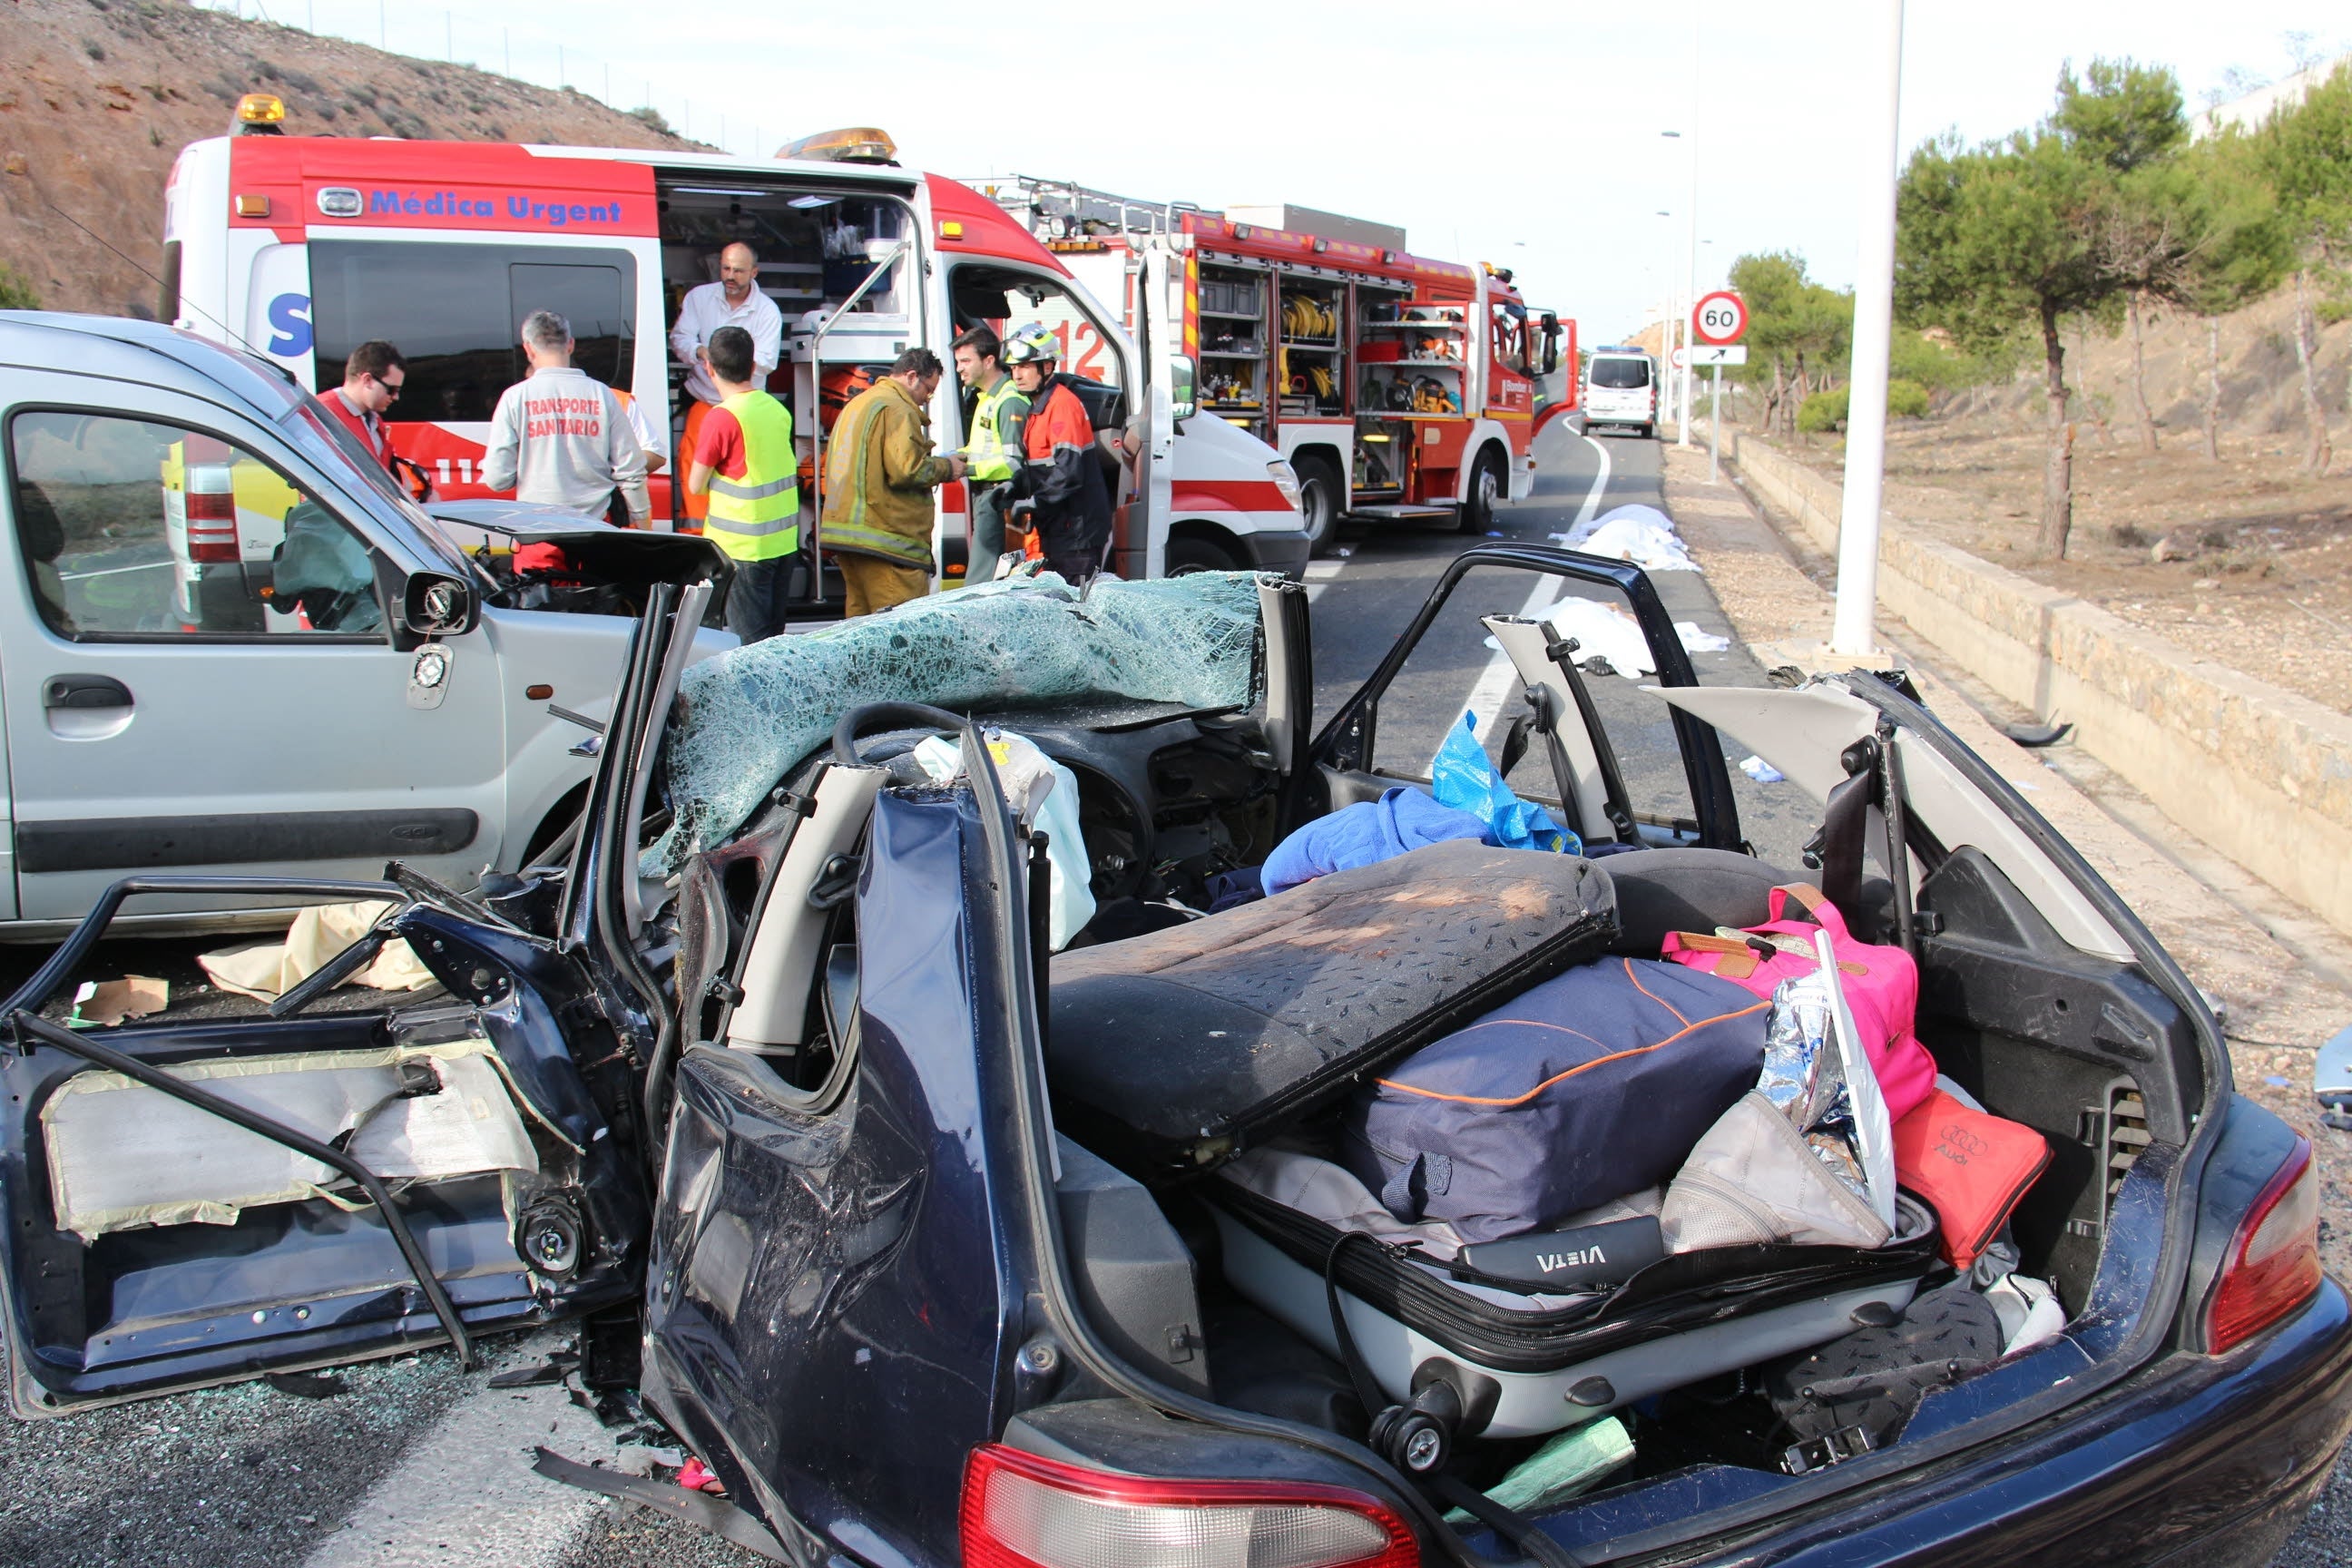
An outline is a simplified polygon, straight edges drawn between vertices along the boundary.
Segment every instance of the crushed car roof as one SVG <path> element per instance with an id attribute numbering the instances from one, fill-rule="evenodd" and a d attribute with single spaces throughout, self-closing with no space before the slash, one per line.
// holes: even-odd
<path id="1" fill-rule="evenodd" d="M 771 638 L 703 660 L 685 673 L 670 736 L 667 777 L 676 826 L 657 853 L 671 865 L 721 840 L 745 821 L 785 773 L 827 739 L 844 712 L 883 700 L 914 701 L 958 710 L 1102 698 L 1167 702 L 1202 710 L 1243 707 L 1255 698 L 1259 605 L 1255 577 L 1248 573 L 1203 573 L 1146 582 L 1099 581 L 1085 597 L 1051 574 L 1031 582 L 977 584 L 813 633 Z"/>

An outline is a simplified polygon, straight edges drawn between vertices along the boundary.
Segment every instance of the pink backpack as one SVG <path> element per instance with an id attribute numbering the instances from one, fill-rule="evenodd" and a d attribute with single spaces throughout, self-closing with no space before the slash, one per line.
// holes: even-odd
<path id="1" fill-rule="evenodd" d="M 1901 947 L 1867 944 L 1852 937 L 1839 910 L 1815 888 L 1797 883 L 1770 890 L 1768 923 L 1738 931 L 1721 930 L 1712 934 L 1671 931 L 1664 941 L 1662 958 L 1713 973 L 1768 999 L 1781 981 L 1815 973 L 1819 967 L 1811 943 L 1814 930 L 1827 930 L 1839 960 L 1843 989 L 1879 1080 L 1891 1120 L 1899 1121 L 1931 1093 L 1937 1072 L 1934 1059 L 1914 1034 L 1919 980 L 1915 961 Z"/>

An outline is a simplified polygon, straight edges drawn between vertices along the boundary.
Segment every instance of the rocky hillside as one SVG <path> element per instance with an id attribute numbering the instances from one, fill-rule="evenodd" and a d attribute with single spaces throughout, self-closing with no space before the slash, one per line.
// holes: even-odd
<path id="1" fill-rule="evenodd" d="M 246 91 L 276 91 L 288 101 L 289 133 L 509 141 L 622 146 L 698 146 L 572 90 L 551 91 L 470 68 L 410 58 L 267 23 L 246 22 L 174 0 L 0 0 L 0 260 L 48 308 L 142 316 L 152 314 L 165 179 L 181 145 L 226 130 L 231 108 Z"/>

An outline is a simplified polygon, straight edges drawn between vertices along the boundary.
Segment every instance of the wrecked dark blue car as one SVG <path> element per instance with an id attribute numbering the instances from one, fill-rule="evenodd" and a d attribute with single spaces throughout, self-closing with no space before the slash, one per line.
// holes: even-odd
<path id="1" fill-rule="evenodd" d="M 1786 690 L 1703 687 L 1639 571 L 1549 549 L 1496 544 L 1463 555 L 1370 682 L 1316 727 L 1304 589 L 1218 574 L 1154 584 L 980 588 L 687 668 L 718 564 L 673 552 L 655 576 L 583 818 L 550 862 L 460 894 L 394 867 L 382 884 L 238 885 L 228 891 L 390 903 L 370 937 L 257 1018 L 65 1029 L 37 1014 L 127 900 L 178 883 L 126 882 L 9 1005 L 0 1193 L 11 1405 L 28 1419 L 215 1383 L 577 1321 L 587 1384 L 635 1389 L 727 1485 L 702 1516 L 782 1562 L 1058 1567 L 1404 1568 L 1418 1563 L 2263 1563 L 2300 1521 L 2352 1426 L 2352 1321 L 2316 1258 L 2318 1184 L 2306 1142 L 2233 1092 L 2217 1026 L 2179 970 L 2074 851 L 1892 679 L 1854 674 Z M 1345 1005 L 1465 932 L 1523 954 L 1655 953 L 1659 931 L 1753 924 L 1753 890 L 1791 872 L 1759 859 L 1724 762 L 1726 738 L 1764 755 L 1826 812 L 1815 858 L 1853 923 L 1916 955 L 1920 1037 L 1954 1089 L 2047 1139 L 2053 1160 L 2011 1214 L 1999 1258 L 2057 1303 L 2042 1331 L 1965 1359 L 1926 1349 L 1792 1391 L 1785 1353 L 1634 1398 L 1625 1356 L 1829 1300 L 1843 1314 L 1821 1337 L 1896 1330 L 1931 1288 L 1969 1289 L 1916 1239 L 1874 1258 L 1836 1248 L 1759 1246 L 1712 1264 L 1669 1257 L 1605 1290 L 1555 1301 L 1389 1237 L 1357 1243 L 1228 1179 L 1269 1153 L 1313 1156 L 1340 1094 L 1393 1058 L 1363 1054 L 1242 1106 L 1201 1104 L 1178 1056 L 1268 1019 L 1328 1043 Z M 1439 845 L 1428 876 L 1366 879 L 1201 914 L 1290 829 L 1427 773 L 1403 692 L 1485 668 L 1484 635 L 1510 664 L 1495 745 L 1511 782 L 1579 837 L 1572 915 L 1528 916 L 1510 868 L 1561 858 Z M 1622 605 L 1652 648 L 1654 687 L 1593 672 L 1535 611 L 1534 581 Z M 398 938 L 441 984 L 389 1008 L 322 1011 L 326 991 Z M 1415 993 L 1396 1053 L 1537 973 L 1533 956 Z M 1249 995 L 1176 990 L 1155 1016 L 1095 1006 L 1239 957 L 1254 963 Z M 1516 1391 L 1560 1373 L 1563 1340 L 1580 1370 L 1542 1420 L 1510 1414 Z M 1044 806 L 1074 784 L 1082 847 L 1052 844 Z M 990 743 L 990 727 L 1028 738 L 1065 775 Z M 1603 1464 L 1570 1456 L 1606 1420 L 1618 1445 Z M 1214 1004 L 1243 1022 L 1193 1029 L 1182 1009 Z M 1126 1082 L 1159 1084 L 1160 1106 L 1120 1106 Z M 1281 900 L 1331 912 L 1308 939 Z M 1412 1353 L 1365 1330 L 1410 1319 Z"/>

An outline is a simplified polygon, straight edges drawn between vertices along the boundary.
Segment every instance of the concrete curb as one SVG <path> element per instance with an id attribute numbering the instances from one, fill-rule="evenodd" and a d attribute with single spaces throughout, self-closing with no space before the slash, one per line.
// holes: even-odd
<path id="1" fill-rule="evenodd" d="M 2301 697 L 2189 653 L 2099 608 L 1950 546 L 1916 539 L 1891 517 L 1881 531 L 1879 597 L 1882 606 L 2002 696 L 2042 716 L 2074 721 L 2076 743 L 2146 794 L 2184 829 L 2231 857 L 2347 935 L 2352 935 L 2352 721 Z M 1841 496 L 1839 486 L 1749 434 L 1726 428 L 1727 454 L 1754 493 L 1796 522 L 1818 548 L 1835 555 Z"/>

